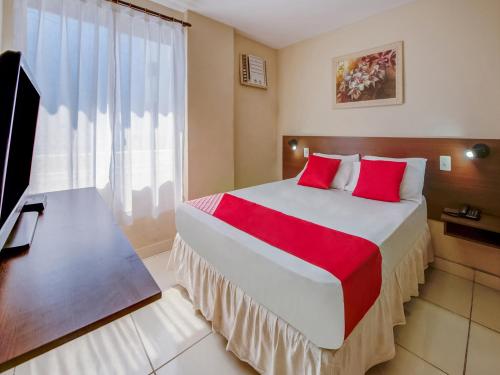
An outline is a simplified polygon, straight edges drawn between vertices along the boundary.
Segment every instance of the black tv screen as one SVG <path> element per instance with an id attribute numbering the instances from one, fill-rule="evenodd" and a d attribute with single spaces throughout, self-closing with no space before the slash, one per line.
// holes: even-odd
<path id="1" fill-rule="evenodd" d="M 0 249 L 2 248 L 19 215 L 24 203 L 26 192 L 29 185 L 40 98 L 40 95 L 28 69 L 19 52 L 8 51 L 0 55 L 0 99 L 2 104 L 0 111 L 0 173 L 1 178 L 0 189 Z"/>

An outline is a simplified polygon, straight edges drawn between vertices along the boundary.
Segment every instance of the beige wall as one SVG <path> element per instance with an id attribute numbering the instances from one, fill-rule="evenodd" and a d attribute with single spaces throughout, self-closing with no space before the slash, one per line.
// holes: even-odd
<path id="1" fill-rule="evenodd" d="M 1 49 L 3 50 L 12 49 L 12 30 L 13 12 L 12 8 L 13 0 L 0 0 L 2 3 L 2 11 L 3 15 L 2 19 L 1 36 L 0 40 L 1 44 Z"/>
<path id="2" fill-rule="evenodd" d="M 11 4 L 12 0 L 0 0 L 0 50 L 4 51 L 10 48 L 12 42 L 10 41 L 12 33 L 11 32 L 12 10 L 12 6 Z"/>
<path id="3" fill-rule="evenodd" d="M 234 58 L 235 92 L 234 108 L 235 176 L 235 186 L 239 188 L 256 185 L 276 180 L 278 176 L 274 167 L 278 163 L 276 146 L 277 132 L 277 117 L 278 113 L 277 100 L 277 51 L 236 33 L 235 38 Z M 239 57 L 241 53 L 252 54 L 265 58 L 266 62 L 268 85 L 267 90 L 241 85 L 239 74 Z"/>
<path id="4" fill-rule="evenodd" d="M 193 12 L 188 12 L 187 18 L 194 26 L 188 30 L 188 108 L 187 115 L 188 119 L 187 188 L 187 198 L 194 198 L 218 192 L 222 192 L 234 189 L 234 128 L 233 124 L 234 88 L 234 32 L 233 28 L 205 17 Z"/>
<path id="5" fill-rule="evenodd" d="M 323 35 L 301 42 L 278 51 L 279 114 L 277 148 L 281 152 L 281 135 L 288 134 L 371 136 L 462 137 L 500 138 L 500 68 L 500 7 L 500 0 L 420 0 Z M 405 104 L 398 106 L 332 110 L 332 58 L 338 56 L 400 40 L 404 41 L 404 58 Z M 437 255 L 449 260 L 500 275 L 500 254 L 498 250 L 443 235 L 442 223 L 430 222 Z M 280 171 L 281 165 L 275 167 Z"/>
<path id="6" fill-rule="evenodd" d="M 3 9 L 4 5 L 4 1 L 2 0 L 0 0 L 0 51 L 3 51 L 3 16 L 4 12 Z"/>
<path id="7" fill-rule="evenodd" d="M 496 69 L 500 64 L 500 0 L 420 0 L 353 24 L 342 29 L 290 46 L 279 51 L 279 126 L 282 134 L 361 135 L 410 136 L 446 136 L 500 138 L 500 69 Z M 332 57 L 400 40 L 404 40 L 405 78 L 405 104 L 398 106 L 332 110 Z"/>

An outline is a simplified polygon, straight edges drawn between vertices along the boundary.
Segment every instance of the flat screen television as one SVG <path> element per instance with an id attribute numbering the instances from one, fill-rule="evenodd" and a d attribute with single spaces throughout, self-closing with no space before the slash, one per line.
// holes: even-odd
<path id="1" fill-rule="evenodd" d="M 0 55 L 0 252 L 7 240 L 20 214 L 26 200 L 29 184 L 40 98 L 40 94 L 36 84 L 20 52 L 7 51 Z"/>

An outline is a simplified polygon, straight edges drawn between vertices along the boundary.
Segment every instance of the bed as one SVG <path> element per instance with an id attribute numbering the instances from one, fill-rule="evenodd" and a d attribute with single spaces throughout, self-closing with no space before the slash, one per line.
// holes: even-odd
<path id="1" fill-rule="evenodd" d="M 227 348 L 262 374 L 361 374 L 374 365 L 392 358 L 394 354 L 393 326 L 404 323 L 403 302 L 418 294 L 418 283 L 423 283 L 423 272 L 432 257 L 425 199 L 420 202 L 405 201 L 390 203 L 354 197 L 347 191 L 314 189 L 297 185 L 295 178 L 234 191 L 231 195 L 306 221 L 369 240 L 378 246 L 382 261 L 380 294 L 352 330 L 346 334 L 342 286 L 339 280 L 324 269 L 296 257 L 250 235 L 187 203 L 181 204 L 176 213 L 177 234 L 168 268 L 176 269 L 178 282 L 186 289 L 194 305 L 228 341 Z"/>

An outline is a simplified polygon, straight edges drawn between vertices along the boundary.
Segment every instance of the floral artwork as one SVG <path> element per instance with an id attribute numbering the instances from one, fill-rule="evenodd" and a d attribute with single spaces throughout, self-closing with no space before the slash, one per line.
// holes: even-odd
<path id="1" fill-rule="evenodd" d="M 334 108 L 395 104 L 402 104 L 402 42 L 389 45 L 351 55 L 334 59 Z"/>

